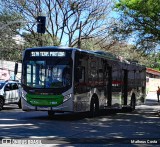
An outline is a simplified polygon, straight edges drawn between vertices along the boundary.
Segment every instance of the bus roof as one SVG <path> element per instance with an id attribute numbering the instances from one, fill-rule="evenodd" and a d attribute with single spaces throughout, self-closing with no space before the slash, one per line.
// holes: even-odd
<path id="1" fill-rule="evenodd" d="M 47 50 L 52 49 L 62 49 L 71 50 L 75 49 L 70 47 L 56 46 L 41 46 L 43 47 L 38 47 L 28 48 L 25 50 L 34 50 L 32 51 L 36 50 L 34 51 L 38 50 L 45 49 Z"/>
<path id="2" fill-rule="evenodd" d="M 25 50 L 33 50 L 31 51 L 42 50 L 40 49 L 44 50 L 57 49 L 57 50 L 61 49 L 63 50 L 67 50 L 74 51 L 72 50 L 77 51 L 87 53 L 94 55 L 103 57 L 107 57 L 109 59 L 115 60 L 119 60 L 117 57 L 112 54 L 108 52 L 100 51 L 85 50 L 84 50 L 77 48 L 68 47 L 58 46 L 47 46 L 43 47 L 40 47 L 28 48 Z"/>
<path id="3" fill-rule="evenodd" d="M 107 59 L 117 61 L 128 64 L 132 64 L 132 62 L 130 62 L 121 57 L 116 56 L 109 52 L 101 51 L 101 50 L 99 51 L 85 50 L 77 48 L 70 47 L 58 46 L 44 46 L 40 47 L 28 48 L 25 50 L 33 50 L 31 51 L 42 50 L 40 49 L 44 50 L 48 50 L 53 49 L 59 50 L 59 49 L 72 51 L 74 51 L 72 50 L 81 52 L 85 53 L 88 53 L 98 57 L 107 58 Z M 136 65 L 138 66 L 142 66 L 141 65 L 137 63 Z"/>

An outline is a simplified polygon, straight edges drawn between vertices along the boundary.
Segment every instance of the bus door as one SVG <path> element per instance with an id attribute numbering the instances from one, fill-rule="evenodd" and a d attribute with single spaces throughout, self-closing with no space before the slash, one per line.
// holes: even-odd
<path id="1" fill-rule="evenodd" d="M 122 95 L 123 93 L 124 103 L 122 104 L 127 105 L 128 89 L 128 70 L 125 70 L 124 68 L 123 73 L 123 91 Z"/>
<path id="2" fill-rule="evenodd" d="M 107 87 L 108 95 L 107 94 L 108 100 L 107 105 L 110 106 L 112 105 L 112 67 L 107 66 L 109 67 L 107 67 L 108 71 L 108 83 Z"/>
<path id="3" fill-rule="evenodd" d="M 89 108 L 87 104 L 89 103 L 89 100 L 88 95 L 89 89 L 87 88 L 88 80 L 88 74 L 87 76 L 88 72 L 88 65 L 87 56 L 85 54 L 78 52 L 76 52 L 75 60 L 75 64 L 74 81 L 74 85 L 75 85 L 74 89 L 75 97 L 74 95 L 75 103 L 75 111 L 80 112 L 84 111 L 88 111 L 88 107 Z"/>
<path id="4" fill-rule="evenodd" d="M 104 86 L 105 84 L 104 89 L 104 95 L 107 99 L 107 106 L 111 106 L 112 104 L 112 67 L 108 65 L 107 61 L 104 61 L 104 83 L 105 81 Z"/>

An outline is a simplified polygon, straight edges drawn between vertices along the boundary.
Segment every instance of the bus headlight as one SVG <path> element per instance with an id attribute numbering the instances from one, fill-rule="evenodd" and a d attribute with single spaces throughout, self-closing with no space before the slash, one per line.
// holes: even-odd
<path id="1" fill-rule="evenodd" d="M 64 96 L 63 102 L 67 101 L 68 100 L 72 97 L 72 94 L 67 94 L 69 95 Z"/>

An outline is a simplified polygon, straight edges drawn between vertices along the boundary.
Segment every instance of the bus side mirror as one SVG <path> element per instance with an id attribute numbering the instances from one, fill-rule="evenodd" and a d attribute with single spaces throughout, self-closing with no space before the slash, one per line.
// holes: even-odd
<path id="1" fill-rule="evenodd" d="M 18 64 L 19 63 L 15 62 L 14 75 L 17 75 L 18 71 Z"/>

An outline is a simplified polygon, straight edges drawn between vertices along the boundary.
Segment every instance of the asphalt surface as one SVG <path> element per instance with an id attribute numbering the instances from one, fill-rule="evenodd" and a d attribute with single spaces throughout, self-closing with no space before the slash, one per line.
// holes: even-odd
<path id="1" fill-rule="evenodd" d="M 3 146 L 34 146 L 38 147 L 44 146 L 48 147 L 57 146 L 137 146 L 141 147 L 146 146 L 160 146 L 160 117 L 159 113 L 160 109 L 160 103 L 157 102 L 156 93 L 149 93 L 144 105 L 136 106 L 136 110 L 134 112 L 124 111 L 103 111 L 99 116 L 94 118 L 89 118 L 85 113 L 71 114 L 66 113 L 64 114 L 57 114 L 54 118 L 50 118 L 47 116 L 47 112 L 24 112 L 15 105 L 7 105 L 0 113 L 0 143 L 6 141 L 1 139 L 10 139 L 8 140 L 15 144 L 0 144 L 0 147 Z"/>

